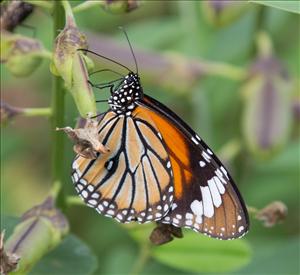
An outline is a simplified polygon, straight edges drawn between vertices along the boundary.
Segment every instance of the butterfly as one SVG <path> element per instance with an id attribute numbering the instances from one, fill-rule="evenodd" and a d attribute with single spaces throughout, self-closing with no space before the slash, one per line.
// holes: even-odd
<path id="1" fill-rule="evenodd" d="M 108 100 L 109 109 L 100 115 L 97 127 L 99 139 L 111 152 L 103 154 L 98 152 L 96 159 L 87 159 L 80 155 L 76 156 L 72 165 L 72 179 L 75 185 L 75 189 L 87 205 L 96 209 L 99 213 L 123 223 L 134 222 L 145 223 L 155 221 L 179 227 L 186 227 L 214 238 L 225 240 L 241 237 L 248 231 L 249 225 L 248 213 L 243 200 L 232 178 L 225 167 L 213 152 L 197 134 L 180 118 L 166 106 L 144 93 L 136 65 L 136 73 L 121 65 L 129 70 L 128 74 L 121 79 L 119 85 L 109 84 L 111 94 Z M 136 62 L 129 40 L 128 41 L 134 58 Z"/>

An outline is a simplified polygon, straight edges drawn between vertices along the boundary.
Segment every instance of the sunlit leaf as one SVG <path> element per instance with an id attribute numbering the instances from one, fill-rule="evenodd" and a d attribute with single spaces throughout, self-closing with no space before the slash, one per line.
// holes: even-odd
<path id="1" fill-rule="evenodd" d="M 219 272 L 228 272 L 236 270 L 248 264 L 251 258 L 251 249 L 249 245 L 245 240 L 223 241 L 208 238 L 192 232 L 186 232 L 183 239 L 178 239 L 168 244 L 153 248 L 153 255 L 155 259 L 167 265 L 184 271 L 197 272 L 210 272 L 214 273 Z"/>
<path id="2" fill-rule="evenodd" d="M 287 11 L 300 14 L 300 6 L 299 1 L 262 1 L 250 0 L 249 2 L 260 4 L 271 7 Z"/>

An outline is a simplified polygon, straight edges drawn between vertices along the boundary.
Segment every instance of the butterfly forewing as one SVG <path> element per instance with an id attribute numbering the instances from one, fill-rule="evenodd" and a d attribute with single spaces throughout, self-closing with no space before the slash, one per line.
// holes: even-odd
<path id="1" fill-rule="evenodd" d="M 99 141 L 110 149 L 110 153 L 98 154 L 96 159 L 90 160 L 78 155 L 73 162 L 73 173 L 72 177 L 76 190 L 88 205 L 94 208 L 100 213 L 116 219 L 121 222 L 137 221 L 142 223 L 150 221 L 157 221 L 170 224 L 179 227 L 187 227 L 215 238 L 224 239 L 233 239 L 241 236 L 247 232 L 249 225 L 248 214 L 243 200 L 230 175 L 216 156 L 192 129 L 174 113 L 162 104 L 143 93 L 138 74 L 130 72 L 116 88 L 111 87 L 111 96 L 108 101 L 111 109 L 102 115 L 98 125 Z"/>
<path id="2" fill-rule="evenodd" d="M 157 127 L 150 118 L 136 111 L 126 115 L 118 115 L 112 111 L 108 111 L 101 119 L 98 126 L 99 130 L 99 139 L 104 145 L 110 149 L 110 153 L 102 154 L 99 153 L 95 160 L 90 160 L 77 155 L 73 163 L 73 179 L 76 189 L 79 194 L 89 206 L 93 207 L 100 213 L 116 219 L 121 222 L 127 222 L 136 220 L 140 222 L 144 222 L 158 220 L 165 216 L 171 207 L 173 200 L 173 183 L 170 159 L 161 136 Z"/>
<path id="3" fill-rule="evenodd" d="M 242 199 L 232 179 L 227 171 L 215 155 L 199 137 L 179 118 L 175 114 L 160 103 L 149 97 L 145 96 L 143 101 L 144 111 L 157 125 L 165 143 L 170 157 L 172 167 L 174 182 L 174 202 L 170 211 L 162 220 L 163 223 L 169 223 L 179 227 L 187 227 L 216 238 L 225 239 L 237 238 L 247 232 L 249 223 L 246 209 Z"/>

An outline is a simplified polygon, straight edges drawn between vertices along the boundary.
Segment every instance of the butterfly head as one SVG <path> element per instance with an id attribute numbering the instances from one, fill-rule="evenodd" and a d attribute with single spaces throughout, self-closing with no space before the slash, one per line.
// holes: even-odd
<path id="1" fill-rule="evenodd" d="M 122 113 L 130 111 L 134 109 L 136 104 L 136 101 L 142 98 L 143 94 L 142 88 L 140 84 L 140 78 L 138 74 L 131 72 L 127 75 L 126 75 L 118 87 L 112 91 L 111 95 L 108 102 L 112 110 L 117 112 L 118 113 Z"/>

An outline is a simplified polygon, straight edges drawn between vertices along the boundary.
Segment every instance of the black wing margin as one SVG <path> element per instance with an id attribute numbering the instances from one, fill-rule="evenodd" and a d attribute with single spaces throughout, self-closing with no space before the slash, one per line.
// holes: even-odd
<path id="1" fill-rule="evenodd" d="M 162 219 L 162 222 L 172 224 L 179 227 L 187 227 L 215 238 L 227 240 L 243 236 L 249 230 L 249 219 L 245 203 L 232 178 L 222 163 L 212 151 L 198 135 L 181 119 L 177 115 L 162 104 L 149 96 L 144 95 L 144 98 L 140 101 L 140 105 L 144 106 L 147 110 L 152 119 L 156 124 L 166 145 L 171 160 L 174 182 L 174 200 L 171 211 Z"/>

